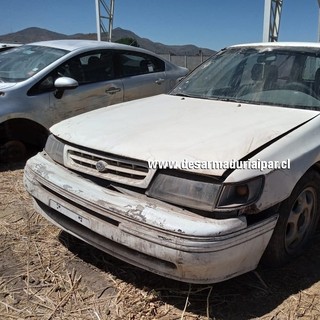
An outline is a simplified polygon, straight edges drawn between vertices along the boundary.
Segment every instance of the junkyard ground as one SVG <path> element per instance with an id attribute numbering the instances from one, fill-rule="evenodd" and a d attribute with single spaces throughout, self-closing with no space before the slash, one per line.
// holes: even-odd
<path id="1" fill-rule="evenodd" d="M 0 319 L 39 319 L 43 320 L 66 319 L 70 320 L 89 319 L 126 319 L 130 320 L 165 319 L 233 319 L 237 320 L 248 319 L 274 320 L 279 319 L 320 319 L 320 234 L 316 236 L 314 242 L 303 256 L 285 267 L 278 269 L 261 269 L 222 283 L 210 285 L 190 285 L 166 279 L 121 262 L 62 232 L 33 211 L 31 199 L 24 189 L 22 180 L 23 174 L 23 164 L 16 166 L 0 166 Z"/>

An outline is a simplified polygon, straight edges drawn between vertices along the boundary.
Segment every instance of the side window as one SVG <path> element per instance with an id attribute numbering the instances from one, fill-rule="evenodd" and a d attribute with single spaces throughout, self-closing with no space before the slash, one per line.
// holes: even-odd
<path id="1" fill-rule="evenodd" d="M 80 57 L 75 57 L 62 64 L 56 68 L 29 90 L 28 95 L 34 95 L 47 92 L 53 91 L 55 90 L 54 83 L 55 80 L 60 77 L 69 77 L 74 79 L 78 81 L 79 85 L 85 83 L 85 79 L 83 67 L 79 58 Z"/>
<path id="2" fill-rule="evenodd" d="M 68 77 L 72 78 L 78 81 L 79 85 L 80 85 L 85 82 L 85 78 L 84 69 L 82 64 L 80 60 L 80 58 L 76 57 L 69 60 L 65 63 L 58 67 L 56 71 L 57 77 L 62 77 L 60 76 Z"/>
<path id="3" fill-rule="evenodd" d="M 312 56 L 308 56 L 305 62 L 302 78 L 305 81 L 315 81 L 317 70 L 319 75 L 320 65 L 320 58 L 318 57 Z"/>
<path id="4" fill-rule="evenodd" d="M 113 57 L 113 52 L 106 50 L 105 51 L 93 52 L 78 56 L 69 60 L 57 68 L 56 72 L 59 76 L 63 76 L 70 77 L 78 81 L 79 85 L 96 82 L 109 80 L 114 78 Z"/>
<path id="5" fill-rule="evenodd" d="M 101 51 L 96 51 L 71 58 L 71 59 L 65 62 L 56 68 L 29 90 L 28 95 L 34 95 L 55 90 L 54 85 L 55 80 L 60 77 L 69 77 L 77 80 L 80 85 L 113 79 L 115 77 L 113 61 L 113 52 L 110 50 L 105 50 Z"/>
<path id="6" fill-rule="evenodd" d="M 106 50 L 107 51 L 97 52 L 85 55 L 80 58 L 80 61 L 83 67 L 84 71 L 84 77 L 86 83 L 96 82 L 110 80 L 115 77 L 114 71 L 113 56 L 113 52 Z"/>
<path id="7" fill-rule="evenodd" d="M 54 85 L 54 80 L 55 80 L 52 74 L 50 72 L 50 74 L 46 76 L 46 77 L 36 84 L 28 91 L 27 95 L 30 96 L 31 96 L 47 92 L 53 91 L 55 90 Z"/>
<path id="8" fill-rule="evenodd" d="M 157 72 L 165 71 L 165 65 L 162 60 L 147 54 L 140 53 L 136 52 L 121 52 L 118 56 L 118 60 L 120 71 L 121 76 L 125 77 L 128 76 L 132 76 L 145 74 Z"/>
<path id="9" fill-rule="evenodd" d="M 290 80 L 292 69 L 294 69 L 294 65 L 295 57 L 294 55 L 284 54 L 279 54 L 277 57 L 277 59 L 276 63 L 278 67 L 278 72 L 279 84 L 284 85 Z"/>
<path id="10" fill-rule="evenodd" d="M 256 70 L 259 69 L 260 65 L 257 61 L 257 56 L 253 56 L 246 59 L 246 62 L 242 67 L 240 71 L 242 72 L 241 77 L 241 85 L 245 86 L 248 85 L 252 85 L 255 83 L 259 80 L 260 80 L 257 74 Z"/>

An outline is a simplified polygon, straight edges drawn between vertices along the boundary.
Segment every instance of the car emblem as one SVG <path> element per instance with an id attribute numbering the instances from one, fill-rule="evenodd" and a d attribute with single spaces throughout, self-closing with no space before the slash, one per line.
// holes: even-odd
<path id="1" fill-rule="evenodd" d="M 106 171 L 107 169 L 108 164 L 104 161 L 103 160 L 99 160 L 96 164 L 96 168 L 100 173 L 101 171 L 101 173 Z"/>

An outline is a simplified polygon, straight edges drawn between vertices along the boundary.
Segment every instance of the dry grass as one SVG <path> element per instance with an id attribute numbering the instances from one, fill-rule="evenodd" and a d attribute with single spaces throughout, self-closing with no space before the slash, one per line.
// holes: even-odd
<path id="1" fill-rule="evenodd" d="M 0 175 L 0 319 L 43 319 L 47 320 L 64 319 L 72 320 L 77 319 L 142 319 L 200 319 L 252 319 L 271 320 L 294 319 L 320 319 L 320 247 L 320 236 L 305 255 L 285 268 L 276 270 L 261 270 L 213 286 L 189 285 L 159 277 L 121 262 L 61 232 L 34 212 L 30 198 L 24 189 L 22 180 L 23 169 L 3 168 Z"/>

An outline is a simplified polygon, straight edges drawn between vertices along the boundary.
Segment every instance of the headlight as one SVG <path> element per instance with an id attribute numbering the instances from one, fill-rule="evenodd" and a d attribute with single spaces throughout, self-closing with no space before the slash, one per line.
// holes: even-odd
<path id="1" fill-rule="evenodd" d="M 263 175 L 254 179 L 247 181 L 239 183 L 231 184 L 226 184 L 223 186 L 221 194 L 217 203 L 217 208 L 235 208 L 240 207 L 245 205 L 249 205 L 257 200 L 260 196 L 263 188 L 264 180 Z"/>
<path id="2" fill-rule="evenodd" d="M 53 135 L 51 133 L 48 138 L 44 149 L 49 156 L 55 161 L 61 164 L 63 164 L 63 156 L 64 148 L 65 144 L 59 140 Z"/>
<path id="3" fill-rule="evenodd" d="M 196 209 L 208 211 L 212 211 L 214 206 L 214 201 L 218 195 L 221 184 L 217 183 L 215 180 L 194 175 L 178 175 L 171 171 L 167 173 L 163 172 L 159 173 L 150 187 L 147 191 L 146 194 L 152 197 L 174 204 Z"/>
<path id="4" fill-rule="evenodd" d="M 206 211 L 214 211 L 216 207 L 220 211 L 226 210 L 228 211 L 237 209 L 251 204 L 257 200 L 261 194 L 264 182 L 263 176 L 250 180 L 239 183 L 222 185 L 214 179 L 207 178 L 195 175 L 179 175 L 172 170 L 167 172 L 160 172 L 155 179 L 146 193 L 148 196 L 174 204 L 185 207 Z"/>

